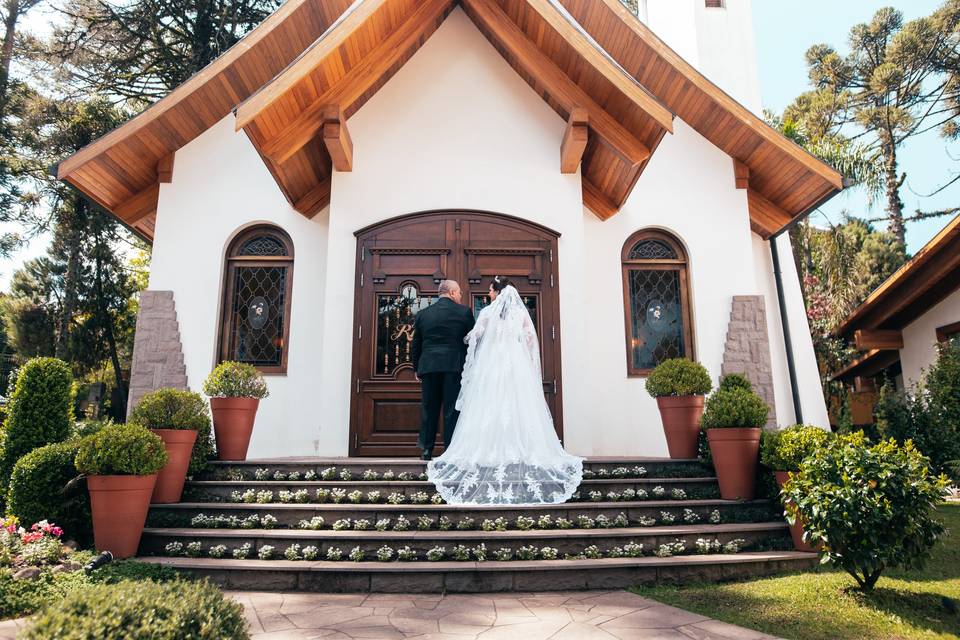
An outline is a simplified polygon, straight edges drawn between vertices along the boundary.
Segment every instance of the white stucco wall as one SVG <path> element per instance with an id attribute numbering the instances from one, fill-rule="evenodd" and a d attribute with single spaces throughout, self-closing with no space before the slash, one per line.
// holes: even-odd
<path id="1" fill-rule="evenodd" d="M 960 321 L 960 291 L 958 289 L 903 329 L 904 348 L 899 351 L 903 378 L 908 388 L 922 381 L 923 373 L 934 361 L 937 355 L 936 345 L 937 343 L 936 328 Z"/>
<path id="2" fill-rule="evenodd" d="M 715 379 L 719 376 L 732 295 L 766 295 L 778 409 L 783 424 L 793 419 L 767 245 L 750 232 L 745 191 L 735 189 L 731 159 L 678 119 L 674 134 L 666 136 L 621 212 L 605 223 L 583 208 L 579 176 L 559 173 L 559 147 L 565 123 L 503 60 L 458 8 L 424 46 L 348 123 L 355 150 L 353 172 L 334 174 L 330 207 L 310 221 L 291 209 L 243 132 L 235 132 L 232 114 L 177 153 L 173 184 L 162 184 L 150 288 L 174 290 L 190 386 L 197 390 L 215 361 L 224 250 L 231 237 L 242 228 L 259 221 L 275 222 L 290 234 L 296 248 L 288 375 L 270 377 L 271 397 L 263 402 L 249 455 L 346 455 L 348 450 L 356 243 L 354 232 L 372 224 L 416 211 L 450 208 L 488 210 L 527 219 L 559 231 L 559 272 L 565 440 L 568 450 L 581 455 L 666 455 L 656 404 L 644 391 L 642 378 L 627 378 L 620 255 L 625 238 L 643 227 L 663 228 L 676 234 L 689 250 L 695 350 Z M 792 324 L 795 350 L 812 352 L 801 307 L 802 323 Z M 784 248 L 785 280 L 800 295 L 788 249 Z M 804 373 L 805 389 L 819 389 L 814 371 Z"/>
<path id="3" fill-rule="evenodd" d="M 290 325 L 288 375 L 267 377 L 271 396 L 262 402 L 250 447 L 250 455 L 305 454 L 317 453 L 318 426 L 317 412 L 305 410 L 304 398 L 313 398 L 321 381 L 317 364 L 322 356 L 323 293 L 327 242 L 325 211 L 310 221 L 290 207 L 244 133 L 234 131 L 235 117 L 231 114 L 176 153 L 173 182 L 161 185 L 150 275 L 150 289 L 173 290 L 190 389 L 198 391 L 215 363 L 224 256 L 228 243 L 241 229 L 260 222 L 274 223 L 288 232 L 294 244 L 295 257 Z"/>

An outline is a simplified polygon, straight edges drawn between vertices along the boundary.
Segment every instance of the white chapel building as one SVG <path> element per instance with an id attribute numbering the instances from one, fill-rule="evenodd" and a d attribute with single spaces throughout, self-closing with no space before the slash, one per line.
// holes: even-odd
<path id="1" fill-rule="evenodd" d="M 198 390 L 220 360 L 250 361 L 265 373 L 272 395 L 261 403 L 249 456 L 415 456 L 420 416 L 419 387 L 409 362 L 410 325 L 416 312 L 435 301 L 440 279 L 459 280 L 465 303 L 479 312 L 493 275 L 506 275 L 518 285 L 537 327 L 543 359 L 544 391 L 566 449 L 582 456 L 667 455 L 656 402 L 644 392 L 645 374 L 664 358 L 683 356 L 703 362 L 715 380 L 726 371 L 745 371 L 772 408 L 769 426 L 829 422 L 787 232 L 791 225 L 842 189 L 841 175 L 769 128 L 762 120 L 749 0 L 641 0 L 638 17 L 616 0 L 290 0 L 218 59 L 141 114 L 58 164 L 58 174 L 153 244 L 149 289 L 143 293 L 132 366 L 130 403 L 161 385 Z"/>

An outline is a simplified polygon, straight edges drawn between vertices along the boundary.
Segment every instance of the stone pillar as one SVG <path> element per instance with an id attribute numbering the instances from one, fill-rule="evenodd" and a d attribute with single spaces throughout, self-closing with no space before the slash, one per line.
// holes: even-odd
<path id="1" fill-rule="evenodd" d="M 777 424 L 769 339 L 764 299 L 763 295 L 733 296 L 732 308 L 725 345 L 721 372 L 725 375 L 729 373 L 740 373 L 745 375 L 752 383 L 759 396 L 764 399 L 770 408 L 766 428 L 776 428 Z"/>
<path id="2" fill-rule="evenodd" d="M 187 390 L 187 378 L 174 299 L 172 291 L 145 290 L 141 292 L 132 359 L 127 415 L 144 394 L 157 389 L 167 387 Z"/>

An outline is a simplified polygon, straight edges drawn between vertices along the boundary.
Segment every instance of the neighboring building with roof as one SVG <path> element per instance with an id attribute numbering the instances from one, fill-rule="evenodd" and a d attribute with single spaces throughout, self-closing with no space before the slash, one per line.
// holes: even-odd
<path id="1" fill-rule="evenodd" d="M 938 344 L 954 341 L 960 342 L 960 216 L 957 216 L 905 264 L 880 285 L 874 292 L 841 323 L 835 334 L 853 342 L 862 355 L 841 370 L 833 373 L 832 378 L 845 382 L 854 388 L 855 422 L 860 425 L 872 421 L 872 409 L 876 391 L 884 379 L 894 380 L 899 389 L 908 389 L 922 381 L 923 373 L 936 359 Z"/>
<path id="2" fill-rule="evenodd" d="M 540 333 L 546 398 L 568 450 L 583 455 L 660 455 L 666 451 L 655 401 L 644 392 L 644 375 L 663 358 L 681 356 L 697 359 L 717 378 L 725 371 L 746 371 L 771 408 L 771 427 L 799 421 L 826 424 L 827 415 L 788 234 L 789 227 L 843 188 L 841 175 L 763 123 L 760 104 L 749 0 L 651 0 L 642 3 L 641 20 L 615 0 L 291 0 L 223 55 L 150 108 L 60 163 L 56 173 L 154 245 L 149 288 L 142 297 L 132 368 L 131 402 L 159 385 L 197 388 L 213 366 L 224 359 L 251 362 L 267 374 L 272 396 L 262 403 L 250 455 L 415 455 L 420 391 L 408 360 L 414 313 L 434 301 L 440 279 L 458 279 L 470 308 L 480 310 L 493 275 L 504 274 L 516 282 Z"/>

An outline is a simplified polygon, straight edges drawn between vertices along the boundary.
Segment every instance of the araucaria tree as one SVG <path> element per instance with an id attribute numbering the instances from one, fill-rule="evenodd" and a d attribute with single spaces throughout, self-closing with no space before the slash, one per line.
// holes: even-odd
<path id="1" fill-rule="evenodd" d="M 784 116 L 801 121 L 814 135 L 841 131 L 854 140 L 861 140 L 879 155 L 883 163 L 886 218 L 890 230 L 901 245 L 905 245 L 905 219 L 900 191 L 906 179 L 898 155 L 903 143 L 912 137 L 942 126 L 955 117 L 944 100 L 954 82 L 944 71 L 945 61 L 956 58 L 958 47 L 957 25 L 960 20 L 960 2 L 950 0 L 932 15 L 905 22 L 901 12 L 890 7 L 879 10 L 868 23 L 854 25 L 849 34 L 850 53 L 843 55 L 827 44 L 813 45 L 806 54 L 813 90 L 800 96 Z"/>

